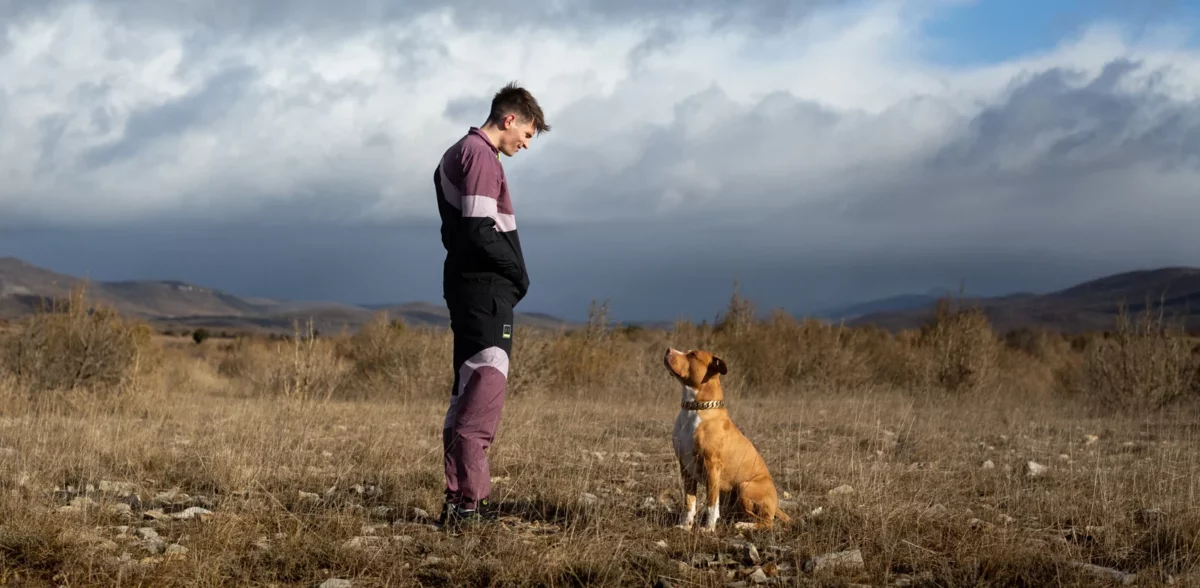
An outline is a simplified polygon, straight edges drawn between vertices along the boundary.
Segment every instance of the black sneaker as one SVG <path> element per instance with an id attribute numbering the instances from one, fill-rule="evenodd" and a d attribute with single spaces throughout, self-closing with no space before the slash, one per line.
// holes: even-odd
<path id="1" fill-rule="evenodd" d="M 435 524 L 439 529 L 455 529 L 473 526 L 485 522 L 485 516 L 479 509 L 469 510 L 464 510 L 448 502 L 443 508 L 441 516 Z"/>

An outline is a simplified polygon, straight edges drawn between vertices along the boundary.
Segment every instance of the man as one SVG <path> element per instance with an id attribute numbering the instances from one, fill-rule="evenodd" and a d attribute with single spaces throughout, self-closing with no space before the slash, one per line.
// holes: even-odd
<path id="1" fill-rule="evenodd" d="M 528 146 L 534 135 L 549 131 L 540 106 L 529 92 L 512 82 L 495 94 L 485 125 L 472 128 L 442 155 L 433 177 L 441 223 L 441 239 L 446 252 L 442 290 L 449 309 L 454 342 L 453 353 L 454 382 L 443 428 L 446 499 L 438 526 L 454 526 L 482 521 L 491 486 L 487 452 L 499 422 L 506 388 L 513 337 L 514 308 L 526 295 L 530 282 L 518 236 L 513 207 L 499 154 L 511 157 Z"/>

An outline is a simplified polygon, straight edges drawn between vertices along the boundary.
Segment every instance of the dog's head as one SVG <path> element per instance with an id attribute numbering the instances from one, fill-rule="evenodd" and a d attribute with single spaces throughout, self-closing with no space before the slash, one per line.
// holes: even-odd
<path id="1" fill-rule="evenodd" d="M 699 350 L 680 351 L 669 347 L 664 357 L 664 365 L 670 373 L 684 384 L 693 388 L 698 388 L 711 380 L 728 373 L 726 363 L 719 357 L 707 351 Z"/>

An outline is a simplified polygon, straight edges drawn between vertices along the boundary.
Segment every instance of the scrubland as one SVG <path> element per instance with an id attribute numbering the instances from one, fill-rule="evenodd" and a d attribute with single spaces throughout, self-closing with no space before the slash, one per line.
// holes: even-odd
<path id="1" fill-rule="evenodd" d="M 442 500 L 440 430 L 451 380 L 449 332 L 405 326 L 383 316 L 357 333 L 311 336 L 300 324 L 291 338 L 193 339 L 160 335 L 146 324 L 100 309 L 89 311 L 82 294 L 0 332 L 0 584 L 31 586 L 727 586 L 993 586 L 1200 585 L 1200 410 L 1200 364 L 1193 339 L 1153 313 L 1122 318 L 1110 332 L 1069 336 L 1033 331 L 994 333 L 983 315 L 948 299 L 920 330 L 895 334 L 775 315 L 756 320 L 753 304 L 735 295 L 720 320 L 659 331 L 609 326 L 599 305 L 586 326 L 563 333 L 517 329 L 507 404 L 491 457 L 494 496 L 502 517 L 492 525 L 450 534 L 430 526 Z M 681 488 L 669 438 L 680 394 L 660 363 L 666 346 L 709 349 L 726 359 L 730 372 L 723 380 L 731 417 L 763 453 L 794 522 L 768 531 L 740 531 L 727 508 L 715 534 L 677 529 Z"/>

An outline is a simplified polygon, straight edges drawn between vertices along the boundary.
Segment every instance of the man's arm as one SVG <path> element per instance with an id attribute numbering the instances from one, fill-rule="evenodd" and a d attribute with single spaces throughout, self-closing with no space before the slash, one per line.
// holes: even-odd
<path id="1" fill-rule="evenodd" d="M 500 231 L 511 231 L 516 227 L 512 215 L 499 214 L 498 201 L 500 190 L 500 178 L 491 162 L 485 159 L 491 153 L 483 154 L 476 150 L 470 150 L 463 154 L 464 177 L 461 207 L 463 228 L 468 241 L 492 264 L 496 271 L 514 283 L 518 290 L 518 298 L 523 297 L 529 284 L 516 253 L 507 241 L 501 237 Z"/>

